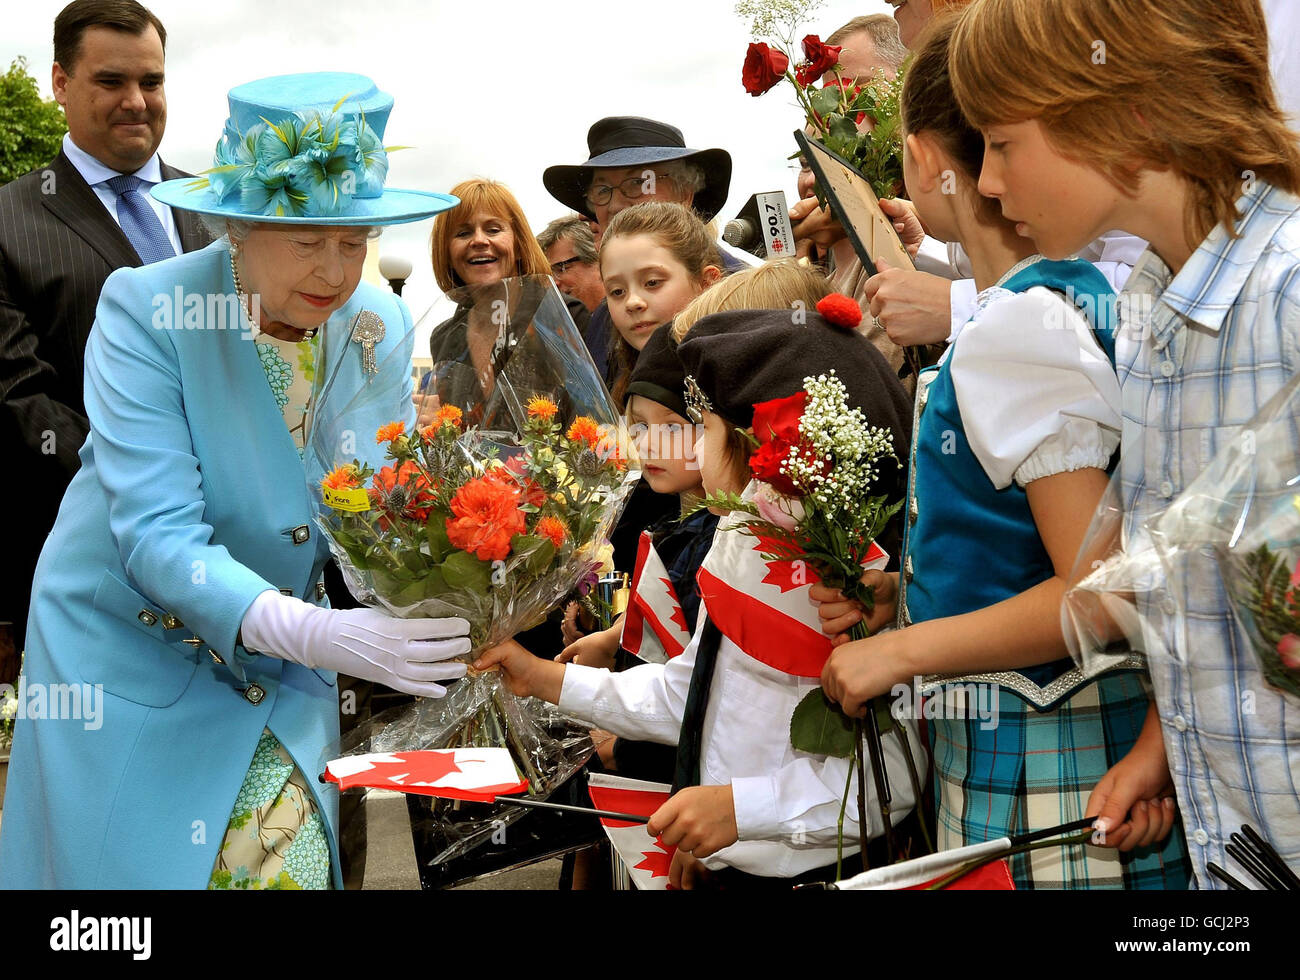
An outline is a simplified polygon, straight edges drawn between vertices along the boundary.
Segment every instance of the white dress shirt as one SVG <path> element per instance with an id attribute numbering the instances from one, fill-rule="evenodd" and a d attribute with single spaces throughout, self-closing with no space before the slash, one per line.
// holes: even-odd
<path id="1" fill-rule="evenodd" d="M 794 708 L 805 695 L 819 686 L 817 679 L 792 676 L 753 659 L 723 635 L 703 725 L 700 765 L 700 785 L 731 785 L 739 840 L 703 861 L 708 868 L 733 867 L 751 874 L 786 878 L 836 861 L 837 819 L 849 772 L 849 761 L 797 751 L 790 744 L 790 721 Z M 699 628 L 683 653 L 664 664 L 647 664 L 617 673 L 570 663 L 566 667 L 559 708 L 622 737 L 677 744 L 701 632 Z M 896 735 L 885 735 L 884 750 L 892 796 L 891 821 L 897 825 L 913 808 L 914 798 L 901 748 Z M 844 820 L 845 854 L 856 853 L 858 835 L 855 778 Z M 870 839 L 884 833 L 872 785 L 866 793 Z M 912 721 L 905 722 L 919 775 L 924 779 L 927 760 Z"/>
<path id="2" fill-rule="evenodd" d="M 77 171 L 91 188 L 112 217 L 121 226 L 117 210 L 117 195 L 108 187 L 106 182 L 122 174 L 99 161 L 76 145 L 69 134 L 65 134 L 62 145 L 64 153 Z M 153 198 L 149 191 L 151 187 L 162 181 L 161 166 L 156 152 L 134 175 L 145 182 L 138 190 L 158 216 L 177 255 L 184 252 L 171 208 Z"/>

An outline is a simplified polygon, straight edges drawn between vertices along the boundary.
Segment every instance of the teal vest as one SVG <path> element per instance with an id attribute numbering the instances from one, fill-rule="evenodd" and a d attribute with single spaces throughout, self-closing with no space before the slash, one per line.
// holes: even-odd
<path id="1" fill-rule="evenodd" d="M 918 389 L 908 485 L 908 512 L 900 600 L 900 617 L 905 625 L 979 610 L 1021 593 L 1054 576 L 1054 566 L 1042 543 L 1023 488 L 1014 483 L 1003 489 L 995 488 L 972 449 L 966 435 L 951 376 L 949 358 L 922 373 Z M 1102 349 L 1114 364 L 1115 293 L 1094 265 L 1080 260 L 1059 261 L 1040 260 L 1001 284 L 1013 293 L 1043 286 L 1060 293 L 1086 316 Z M 1059 703 L 1087 682 L 1068 658 L 1053 663 L 988 676 L 1044 711 Z"/>

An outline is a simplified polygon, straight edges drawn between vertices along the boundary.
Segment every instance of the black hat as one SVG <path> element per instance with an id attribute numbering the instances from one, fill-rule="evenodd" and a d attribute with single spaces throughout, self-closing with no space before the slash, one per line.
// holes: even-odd
<path id="1" fill-rule="evenodd" d="M 595 217 L 586 200 L 586 194 L 594 168 L 616 169 L 676 160 L 690 160 L 704 169 L 705 186 L 694 194 L 692 208 L 706 221 L 711 220 L 724 205 L 728 194 L 732 166 L 730 154 L 720 148 L 697 150 L 686 148 L 681 130 L 666 123 L 640 117 L 619 116 L 604 118 L 593 124 L 588 133 L 589 158 L 584 164 L 551 166 L 543 172 L 543 183 L 552 196 L 570 208 L 591 218 Z"/>
<path id="2" fill-rule="evenodd" d="M 656 329 L 651 335 L 637 357 L 626 392 L 628 396 L 639 395 L 661 404 L 683 418 L 687 418 L 687 410 L 682 394 L 685 373 L 677 349 L 677 344 L 671 336 L 671 323 Z"/>
<path id="3" fill-rule="evenodd" d="M 869 424 L 892 430 L 897 458 L 904 459 L 910 445 L 911 415 L 908 399 L 894 371 L 874 345 L 854 329 L 834 325 L 819 313 L 796 310 L 734 310 L 705 316 L 695 324 L 677 349 L 686 377 L 687 404 L 703 399 L 706 408 L 741 428 L 751 426 L 756 403 L 791 396 L 804 389 L 804 378 L 828 373 L 833 369 L 846 388 L 850 408 L 860 408 Z"/>

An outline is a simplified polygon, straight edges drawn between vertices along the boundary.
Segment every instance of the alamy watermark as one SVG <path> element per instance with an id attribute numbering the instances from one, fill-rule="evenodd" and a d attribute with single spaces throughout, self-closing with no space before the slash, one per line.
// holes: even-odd
<path id="1" fill-rule="evenodd" d="M 982 731 L 989 731 L 998 728 L 1000 709 L 999 701 L 1000 686 L 996 684 L 976 682 L 946 684 L 933 695 L 925 698 L 920 692 L 922 677 L 916 676 L 912 684 L 896 683 L 890 691 L 891 698 L 890 713 L 897 720 L 977 720 Z"/>
<path id="2" fill-rule="evenodd" d="M 9 684 L 0 684 L 0 717 L 10 721 L 31 720 L 69 720 L 82 721 L 84 730 L 95 731 L 102 727 L 103 684 L 53 684 L 29 683 L 25 674 L 20 675 L 17 688 Z"/>

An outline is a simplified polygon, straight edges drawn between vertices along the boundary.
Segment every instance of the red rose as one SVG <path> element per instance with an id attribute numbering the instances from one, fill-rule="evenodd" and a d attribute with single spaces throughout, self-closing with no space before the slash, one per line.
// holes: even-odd
<path id="1" fill-rule="evenodd" d="M 828 295 L 818 302 L 816 306 L 817 311 L 831 324 L 850 330 L 856 329 L 860 324 L 863 316 L 861 308 L 855 300 L 842 294 L 834 293 Z"/>
<path id="2" fill-rule="evenodd" d="M 483 477 L 467 481 L 449 502 L 454 518 L 447 519 L 446 526 L 449 540 L 452 545 L 485 561 L 503 560 L 510 554 L 512 535 L 524 533 L 526 525 L 525 516 L 518 508 L 519 490 L 508 481 Z"/>
<path id="3" fill-rule="evenodd" d="M 754 96 L 759 96 L 773 88 L 783 78 L 788 66 L 788 58 L 784 53 L 772 49 L 765 43 L 752 42 L 749 46 L 742 71 L 742 82 L 747 92 Z"/>
<path id="4" fill-rule="evenodd" d="M 790 444 L 798 442 L 800 438 L 798 426 L 808 397 L 806 391 L 802 390 L 791 396 L 759 403 L 754 405 L 753 432 L 760 445 L 775 439 Z"/>
<path id="5" fill-rule="evenodd" d="M 756 478 L 772 487 L 777 492 L 788 497 L 799 497 L 801 493 L 789 476 L 781 471 L 781 465 L 789 456 L 790 444 L 780 439 L 773 439 L 761 445 L 750 457 L 749 462 L 751 470 Z"/>
<path id="6" fill-rule="evenodd" d="M 796 78 L 799 84 L 806 87 L 812 84 L 838 64 L 842 47 L 823 44 L 817 35 L 807 35 L 802 42 L 805 58 L 805 62 L 796 70 Z"/>

